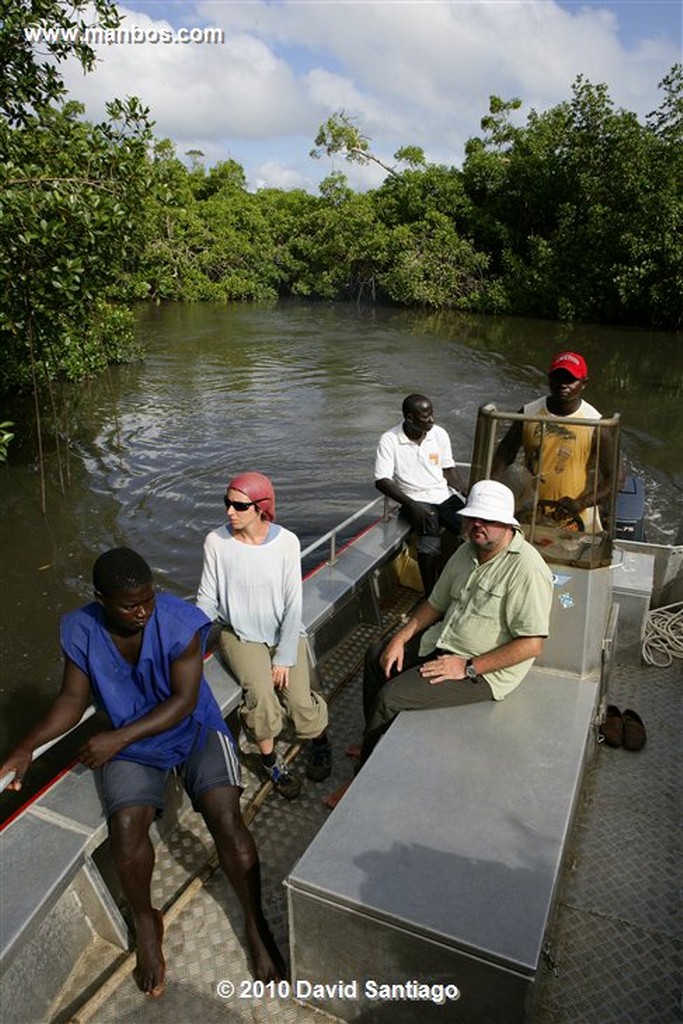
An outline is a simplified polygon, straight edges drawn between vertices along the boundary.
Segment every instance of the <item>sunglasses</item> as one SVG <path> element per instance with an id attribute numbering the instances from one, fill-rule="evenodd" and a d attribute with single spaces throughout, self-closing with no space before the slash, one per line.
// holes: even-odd
<path id="1" fill-rule="evenodd" d="M 223 500 L 226 510 L 228 510 L 232 507 L 238 512 L 246 512 L 250 507 L 254 506 L 256 507 L 259 501 L 264 499 L 258 499 L 246 502 L 232 500 L 225 496 L 224 495 Z"/>

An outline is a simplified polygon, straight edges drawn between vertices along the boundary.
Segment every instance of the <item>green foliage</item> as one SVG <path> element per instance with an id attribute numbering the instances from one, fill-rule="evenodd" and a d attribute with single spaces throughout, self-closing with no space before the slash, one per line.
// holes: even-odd
<path id="1" fill-rule="evenodd" d="M 100 343 L 117 336 L 116 352 L 122 352 L 121 316 L 104 312 L 103 296 L 115 293 L 121 277 L 134 263 L 142 242 L 143 209 L 148 181 L 147 142 L 150 130 L 146 112 L 135 99 L 108 104 L 108 120 L 96 126 L 80 121 L 81 107 L 71 102 L 60 109 L 47 106 L 15 128 L 0 119 L 0 145 L 7 158 L 0 168 L 0 288 L 5 298 L 0 315 L 0 387 L 5 390 L 58 378 L 77 379 L 106 365 L 106 352 L 94 354 Z"/>
<path id="2" fill-rule="evenodd" d="M 592 85 L 579 76 L 574 85 L 572 99 L 542 114 L 532 111 L 524 128 L 513 128 L 509 123 L 510 106 L 493 96 L 490 116 L 481 123 L 487 134 L 468 143 L 463 182 L 473 205 L 471 228 L 475 244 L 491 254 L 491 270 L 500 278 L 514 312 L 571 320 L 594 320 L 675 327 L 683 321 L 683 297 L 680 181 L 683 170 L 681 140 L 681 68 L 675 68 L 662 85 L 667 90 L 664 105 L 643 124 L 629 111 L 615 110 L 605 85 Z"/>
<path id="3" fill-rule="evenodd" d="M 45 386 L 50 393 L 54 381 L 73 380 L 101 371 L 108 362 L 134 354 L 131 314 L 105 300 L 116 293 L 123 275 L 131 273 L 141 243 L 142 213 L 149 175 L 146 149 L 152 134 L 147 112 L 135 98 L 108 104 L 106 121 L 94 126 L 81 120 L 83 109 L 77 103 L 59 103 L 66 94 L 58 65 L 73 55 L 86 71 L 94 67 L 95 53 L 84 35 L 89 28 L 112 29 L 121 21 L 111 0 L 70 0 L 0 0 L 0 149 L 4 158 L 0 168 L 0 290 L 4 299 L 0 314 L 0 391 L 33 389 L 38 412 L 38 393 Z M 32 44 L 26 32 L 41 29 L 47 33 L 38 44 Z"/>
<path id="4" fill-rule="evenodd" d="M 242 166 L 231 160 L 220 163 L 209 171 L 195 167 L 189 172 L 175 156 L 171 144 L 164 142 L 155 146 L 151 182 L 146 210 L 146 246 L 138 267 L 129 282 L 127 297 L 149 297 L 155 300 L 212 301 L 271 301 L 289 289 L 289 279 L 296 263 L 290 244 L 298 214 L 315 199 L 302 192 L 282 193 L 267 189 L 253 195 L 246 190 L 246 180 Z"/>
<path id="5" fill-rule="evenodd" d="M 412 146 L 406 146 L 400 148 L 395 152 L 394 157 L 397 161 L 405 163 L 411 167 L 426 167 L 426 160 L 423 148 Z"/>
<path id="6" fill-rule="evenodd" d="M 328 118 L 326 122 L 320 126 L 315 139 L 315 144 L 309 155 L 316 160 L 325 155 L 330 156 L 341 154 L 347 161 L 365 165 L 371 162 L 375 163 L 390 175 L 398 174 L 396 169 L 385 162 L 372 152 L 370 138 L 363 133 L 356 121 L 342 110 Z M 394 159 L 407 164 L 412 167 L 425 166 L 425 152 L 418 146 L 403 146 L 394 155 Z"/>
<path id="7" fill-rule="evenodd" d="M 330 156 L 340 153 L 350 162 L 367 163 L 370 158 L 370 139 L 363 134 L 354 120 L 341 111 L 327 119 L 325 123 L 321 125 L 316 136 L 314 148 L 310 152 L 310 156 L 315 159 L 319 159 L 324 155 Z"/>
<path id="8" fill-rule="evenodd" d="M 355 193 L 349 188 L 343 175 L 333 174 L 324 180 L 320 185 L 321 196 L 303 210 L 290 243 L 290 250 L 294 257 L 295 276 L 291 277 L 290 290 L 292 294 L 332 299 L 336 298 L 375 299 L 376 295 L 378 269 L 382 267 L 385 256 L 386 234 L 375 216 L 371 196 Z"/>
<path id="9" fill-rule="evenodd" d="M 269 300 L 282 295 L 380 300 L 445 309 L 518 313 L 571 320 L 590 319 L 676 327 L 681 318 L 680 180 L 681 176 L 681 71 L 674 68 L 663 84 L 666 100 L 644 125 L 628 111 L 615 110 L 604 85 L 595 86 L 578 77 L 569 100 L 543 113 L 531 112 L 523 125 L 519 116 L 521 101 L 492 96 L 480 137 L 469 140 L 464 168 L 427 164 L 420 149 L 406 146 L 394 155 L 407 166 L 400 172 L 373 155 L 371 141 L 344 112 L 329 118 L 319 130 L 313 156 L 342 155 L 351 162 L 375 162 L 389 172 L 380 188 L 355 194 L 344 175 L 334 171 L 321 184 L 318 196 L 272 189 L 249 193 L 242 167 L 230 159 L 207 171 L 196 159 L 189 170 L 176 159 L 169 144 L 156 144 L 145 257 L 130 283 L 129 295 L 188 300 Z"/>
<path id="10" fill-rule="evenodd" d="M 69 4 L 56 0 L 0 0 L 0 116 L 10 124 L 24 124 L 40 109 L 62 98 L 66 92 L 57 66 L 72 54 L 86 71 L 93 69 L 96 56 L 84 33 L 90 28 L 115 29 L 122 20 L 112 0 L 70 0 Z M 42 38 L 38 46 L 29 40 L 24 32 L 44 28 L 53 33 L 51 38 Z"/>
<path id="11" fill-rule="evenodd" d="M 664 98 L 658 109 L 650 114 L 647 119 L 648 126 L 658 138 L 679 146 L 683 141 L 683 64 L 679 63 L 673 66 L 670 72 L 659 84 L 664 93 Z"/>
<path id="12" fill-rule="evenodd" d="M 484 254 L 475 252 L 471 244 L 459 236 L 451 220 L 444 214 L 432 210 L 423 220 L 394 228 L 391 237 L 389 266 L 381 278 L 382 287 L 393 301 L 410 305 L 420 305 L 433 308 L 476 309 L 485 306 L 485 272 L 488 260 Z"/>
<path id="13" fill-rule="evenodd" d="M 430 213 L 440 213 L 451 219 L 459 229 L 464 230 L 469 224 L 472 214 L 472 204 L 464 189 L 461 172 L 456 168 L 439 165 L 429 165 L 423 168 L 407 170 L 386 180 L 373 194 L 373 201 L 379 218 L 387 225 L 393 227 L 422 220 Z"/>

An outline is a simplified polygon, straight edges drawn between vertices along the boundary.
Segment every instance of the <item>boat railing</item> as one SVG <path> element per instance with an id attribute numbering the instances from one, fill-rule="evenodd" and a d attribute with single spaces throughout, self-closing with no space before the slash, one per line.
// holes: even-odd
<path id="1" fill-rule="evenodd" d="M 96 709 L 94 705 L 89 705 L 78 722 L 70 729 L 49 741 L 41 745 L 34 750 L 31 761 L 35 761 L 81 725 L 93 716 Z M 11 771 L 0 777 L 0 794 L 4 791 L 14 779 L 15 775 L 15 771 Z"/>
<path id="2" fill-rule="evenodd" d="M 378 497 L 365 505 L 339 524 L 301 551 L 301 557 L 302 561 L 329 541 L 329 551 L 328 556 L 321 564 L 335 565 L 338 555 L 338 538 L 350 525 L 369 513 L 383 503 L 382 521 L 388 521 L 391 505 L 387 497 Z"/>
<path id="3" fill-rule="evenodd" d="M 345 520 L 323 535 L 301 552 L 302 561 L 329 541 L 329 555 L 320 565 L 335 565 L 338 555 L 338 538 L 349 526 L 382 504 L 381 522 L 386 522 L 399 506 L 386 496 L 380 496 L 363 506 Z M 470 468 L 470 462 L 455 462 L 455 468 L 459 471 L 469 474 Z"/>

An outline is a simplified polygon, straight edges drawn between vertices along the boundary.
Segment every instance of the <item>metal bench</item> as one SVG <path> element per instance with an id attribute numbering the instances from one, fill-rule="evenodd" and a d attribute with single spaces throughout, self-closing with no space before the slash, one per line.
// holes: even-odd
<path id="1" fill-rule="evenodd" d="M 587 754 L 587 743 L 598 700 L 599 682 L 568 678 L 548 670 L 534 669 L 519 688 L 502 703 L 477 704 L 467 708 L 401 714 L 287 880 L 293 981 L 333 985 L 341 980 L 358 984 L 355 1000 L 340 994 L 310 1001 L 342 1019 L 385 1020 L 389 1006 L 364 990 L 368 980 L 382 986 L 413 981 L 451 986 L 448 1009 L 422 997 L 395 1004 L 402 1021 L 522 1022 L 527 1017 L 552 915 L 555 894 Z"/>
<path id="2" fill-rule="evenodd" d="M 358 536 L 339 553 L 332 546 L 328 559 L 310 573 L 304 580 L 302 620 L 307 633 L 311 660 L 314 666 L 327 654 L 352 626 L 352 622 L 365 621 L 379 624 L 381 620 L 379 605 L 380 594 L 378 569 L 397 553 L 410 536 L 411 528 L 407 521 L 394 514 L 376 523 Z M 372 580 L 375 585 L 367 586 L 368 580 Z"/>

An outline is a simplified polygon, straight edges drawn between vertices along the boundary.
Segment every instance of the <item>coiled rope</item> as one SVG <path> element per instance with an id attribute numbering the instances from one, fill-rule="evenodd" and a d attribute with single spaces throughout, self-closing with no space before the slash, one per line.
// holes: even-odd
<path id="1" fill-rule="evenodd" d="M 683 658 L 683 602 L 678 602 L 673 604 L 657 608 L 649 612 L 646 620 L 642 651 L 643 660 L 650 665 L 660 667 L 669 667 L 673 662 L 673 658 Z"/>

